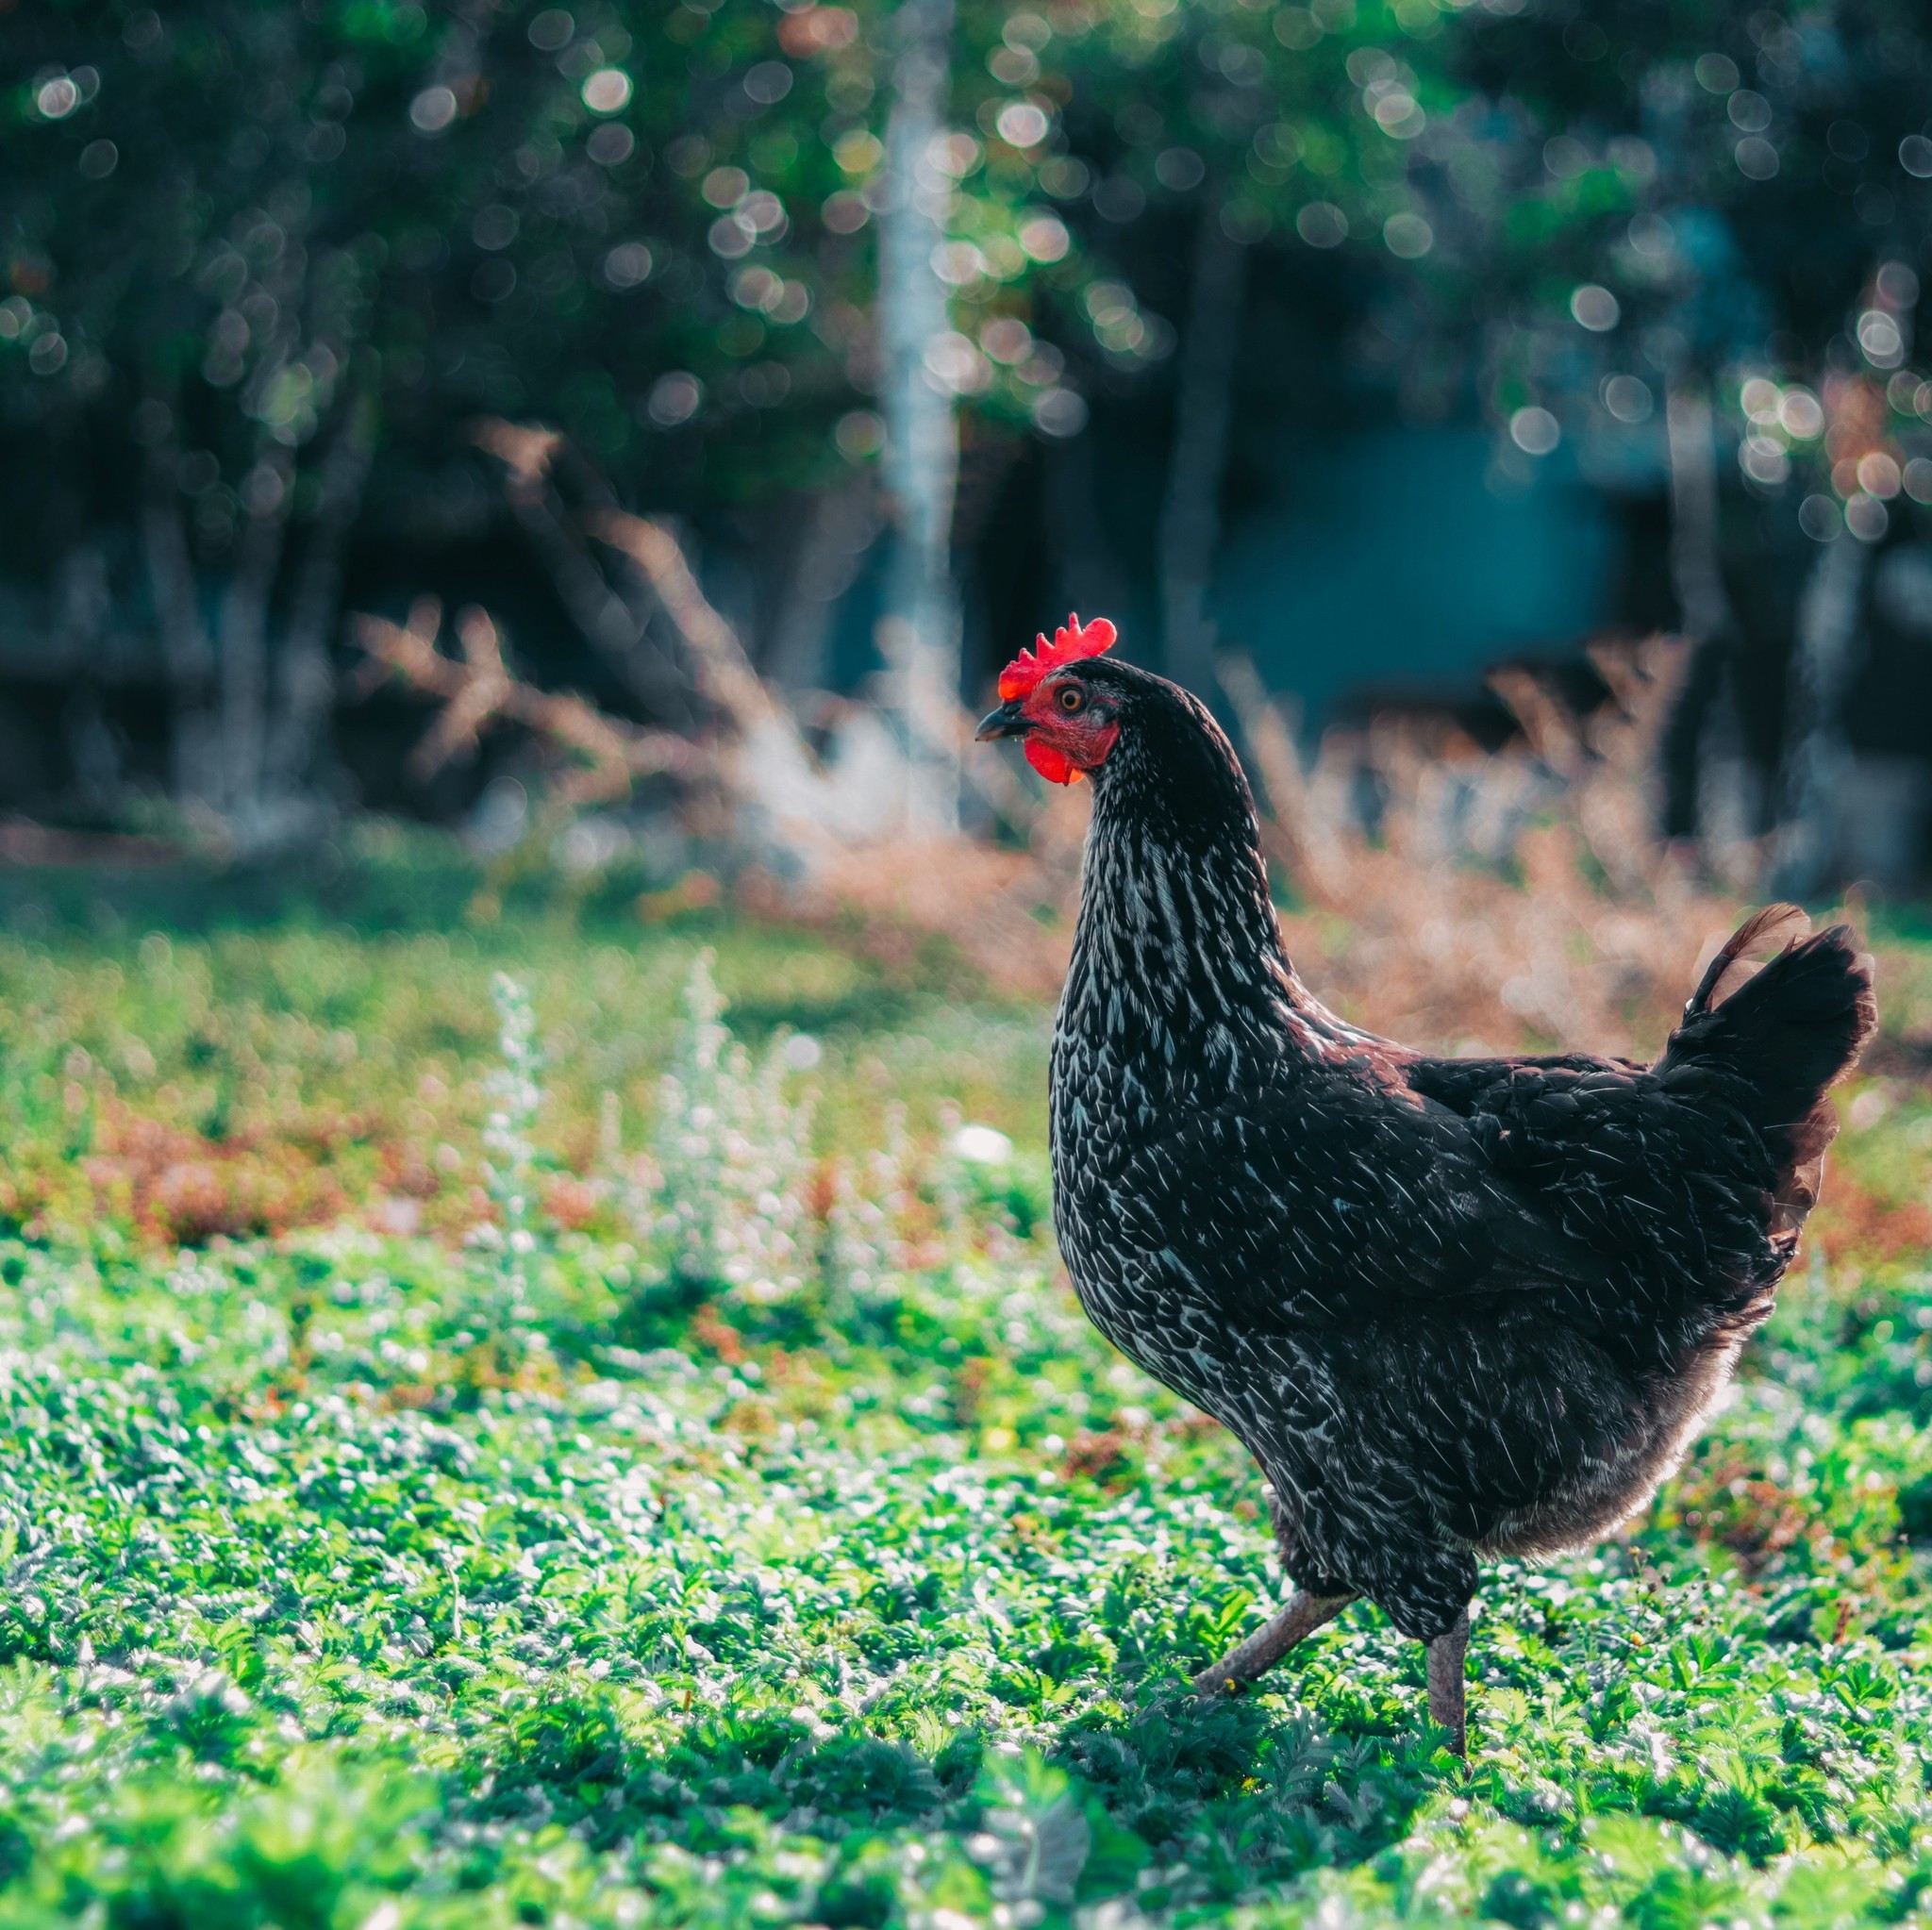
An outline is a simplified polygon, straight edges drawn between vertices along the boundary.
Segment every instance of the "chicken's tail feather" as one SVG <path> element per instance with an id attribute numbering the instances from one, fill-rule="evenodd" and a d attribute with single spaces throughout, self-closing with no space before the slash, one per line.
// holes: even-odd
<path id="1" fill-rule="evenodd" d="M 1761 968 L 1754 954 L 1762 954 L 1781 940 L 1786 950 L 1811 934 L 1810 919 L 1799 907 L 1778 902 L 1762 908 L 1744 922 L 1712 957 L 1684 1011 L 1687 1021 L 1721 1005 Z"/>
<path id="2" fill-rule="evenodd" d="M 1659 1073 L 1697 1065 L 1730 1074 L 1743 1109 L 1777 1155 L 1779 1170 L 1771 1231 L 1774 1241 L 1788 1248 L 1818 1197 L 1825 1151 L 1837 1129 L 1836 1114 L 1824 1093 L 1856 1061 L 1878 1024 L 1872 957 L 1858 951 L 1854 932 L 1842 923 L 1808 937 L 1808 920 L 1793 906 L 1769 906 L 1745 923 L 1711 960 L 1657 1066 Z M 1780 938 L 1786 942 L 1768 962 L 1753 970 L 1748 956 Z"/>

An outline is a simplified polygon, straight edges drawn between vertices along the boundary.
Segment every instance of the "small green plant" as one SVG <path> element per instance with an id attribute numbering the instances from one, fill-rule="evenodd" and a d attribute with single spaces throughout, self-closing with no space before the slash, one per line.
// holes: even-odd
<path id="1" fill-rule="evenodd" d="M 825 1233 L 824 1273 L 840 1300 L 864 1302 L 885 1291 L 903 1254 L 903 1221 L 910 1196 L 906 1107 L 891 1102 L 882 1108 L 878 1146 L 857 1158 L 839 1162 L 832 1171 Z"/>
<path id="2" fill-rule="evenodd" d="M 525 986 L 506 972 L 497 972 L 490 987 L 497 1019 L 501 1063 L 489 1073 L 484 1086 L 490 1108 L 483 1135 L 486 1190 L 498 1217 L 476 1229 L 472 1240 L 484 1250 L 500 1254 L 509 1317 L 520 1320 L 528 1316 L 531 1262 L 539 1243 L 541 1218 L 536 1193 L 536 1151 L 531 1138 L 542 1102 L 541 1076 L 543 1065 L 533 1004 Z"/>
<path id="3" fill-rule="evenodd" d="M 724 1004 L 711 973 L 712 955 L 704 951 L 694 961 L 684 990 L 682 1028 L 674 1062 L 660 1083 L 657 1140 L 658 1183 L 644 1205 L 647 1230 L 663 1246 L 673 1277 L 692 1291 L 724 1291 L 756 1302 L 775 1301 L 798 1290 L 807 1261 L 805 1182 L 810 1167 L 810 1107 L 787 1098 L 788 1061 L 782 1035 L 757 1063 L 724 1023 Z"/>

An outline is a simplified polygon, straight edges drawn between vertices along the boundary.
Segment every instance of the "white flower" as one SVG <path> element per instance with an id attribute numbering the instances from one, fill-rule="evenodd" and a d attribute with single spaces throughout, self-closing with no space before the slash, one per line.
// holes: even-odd
<path id="1" fill-rule="evenodd" d="M 1008 1163 L 1013 1156 L 1013 1143 L 1007 1135 L 991 1126 L 975 1123 L 968 1123 L 959 1127 L 949 1141 L 951 1153 L 971 1164 L 996 1165 Z"/>

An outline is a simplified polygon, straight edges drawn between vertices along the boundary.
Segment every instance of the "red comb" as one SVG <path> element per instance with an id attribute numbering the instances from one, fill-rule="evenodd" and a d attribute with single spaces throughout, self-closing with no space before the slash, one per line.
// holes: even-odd
<path id="1" fill-rule="evenodd" d="M 1097 656 L 1111 647 L 1118 637 L 1115 625 L 1108 619 L 1098 619 L 1083 626 L 1076 615 L 1070 614 L 1067 624 L 1058 629 L 1051 644 L 1043 634 L 1038 635 L 1036 650 L 1024 650 L 1001 674 L 997 692 L 1003 701 L 1010 701 L 1030 691 L 1049 673 L 1073 662 Z"/>

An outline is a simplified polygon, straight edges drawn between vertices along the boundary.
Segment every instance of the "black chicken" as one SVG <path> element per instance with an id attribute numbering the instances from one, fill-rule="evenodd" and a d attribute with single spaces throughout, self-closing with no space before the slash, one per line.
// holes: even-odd
<path id="1" fill-rule="evenodd" d="M 1790 1262 L 1836 1122 L 1824 1090 L 1852 1064 L 1876 1023 L 1871 967 L 1843 925 L 1788 944 L 1753 976 L 1744 955 L 1803 916 L 1779 907 L 1750 920 L 1712 963 L 1655 1066 L 1574 1055 L 1511 1059 L 1434 1058 L 1348 1026 L 1308 994 L 1285 955 L 1268 890 L 1249 791 L 1227 741 L 1201 703 L 1164 679 L 1100 656 L 1114 626 L 1075 620 L 1008 668 L 980 739 L 1018 736 L 1042 775 L 1094 783 L 1077 934 L 1053 1040 L 1051 1109 L 1056 1234 L 1090 1317 L 1130 1358 L 1233 1430 L 1262 1468 L 1283 1563 L 1296 1590 L 1285 1610 L 1195 1682 L 1203 1693 L 1238 1690 L 1357 1596 L 1376 1602 L 1403 1633 L 1426 1643 L 1429 1712 L 1464 1749 L 1463 1658 L 1479 1557 L 1543 1555 L 1590 1543 L 1639 1509 L 1674 1466 Z"/>

